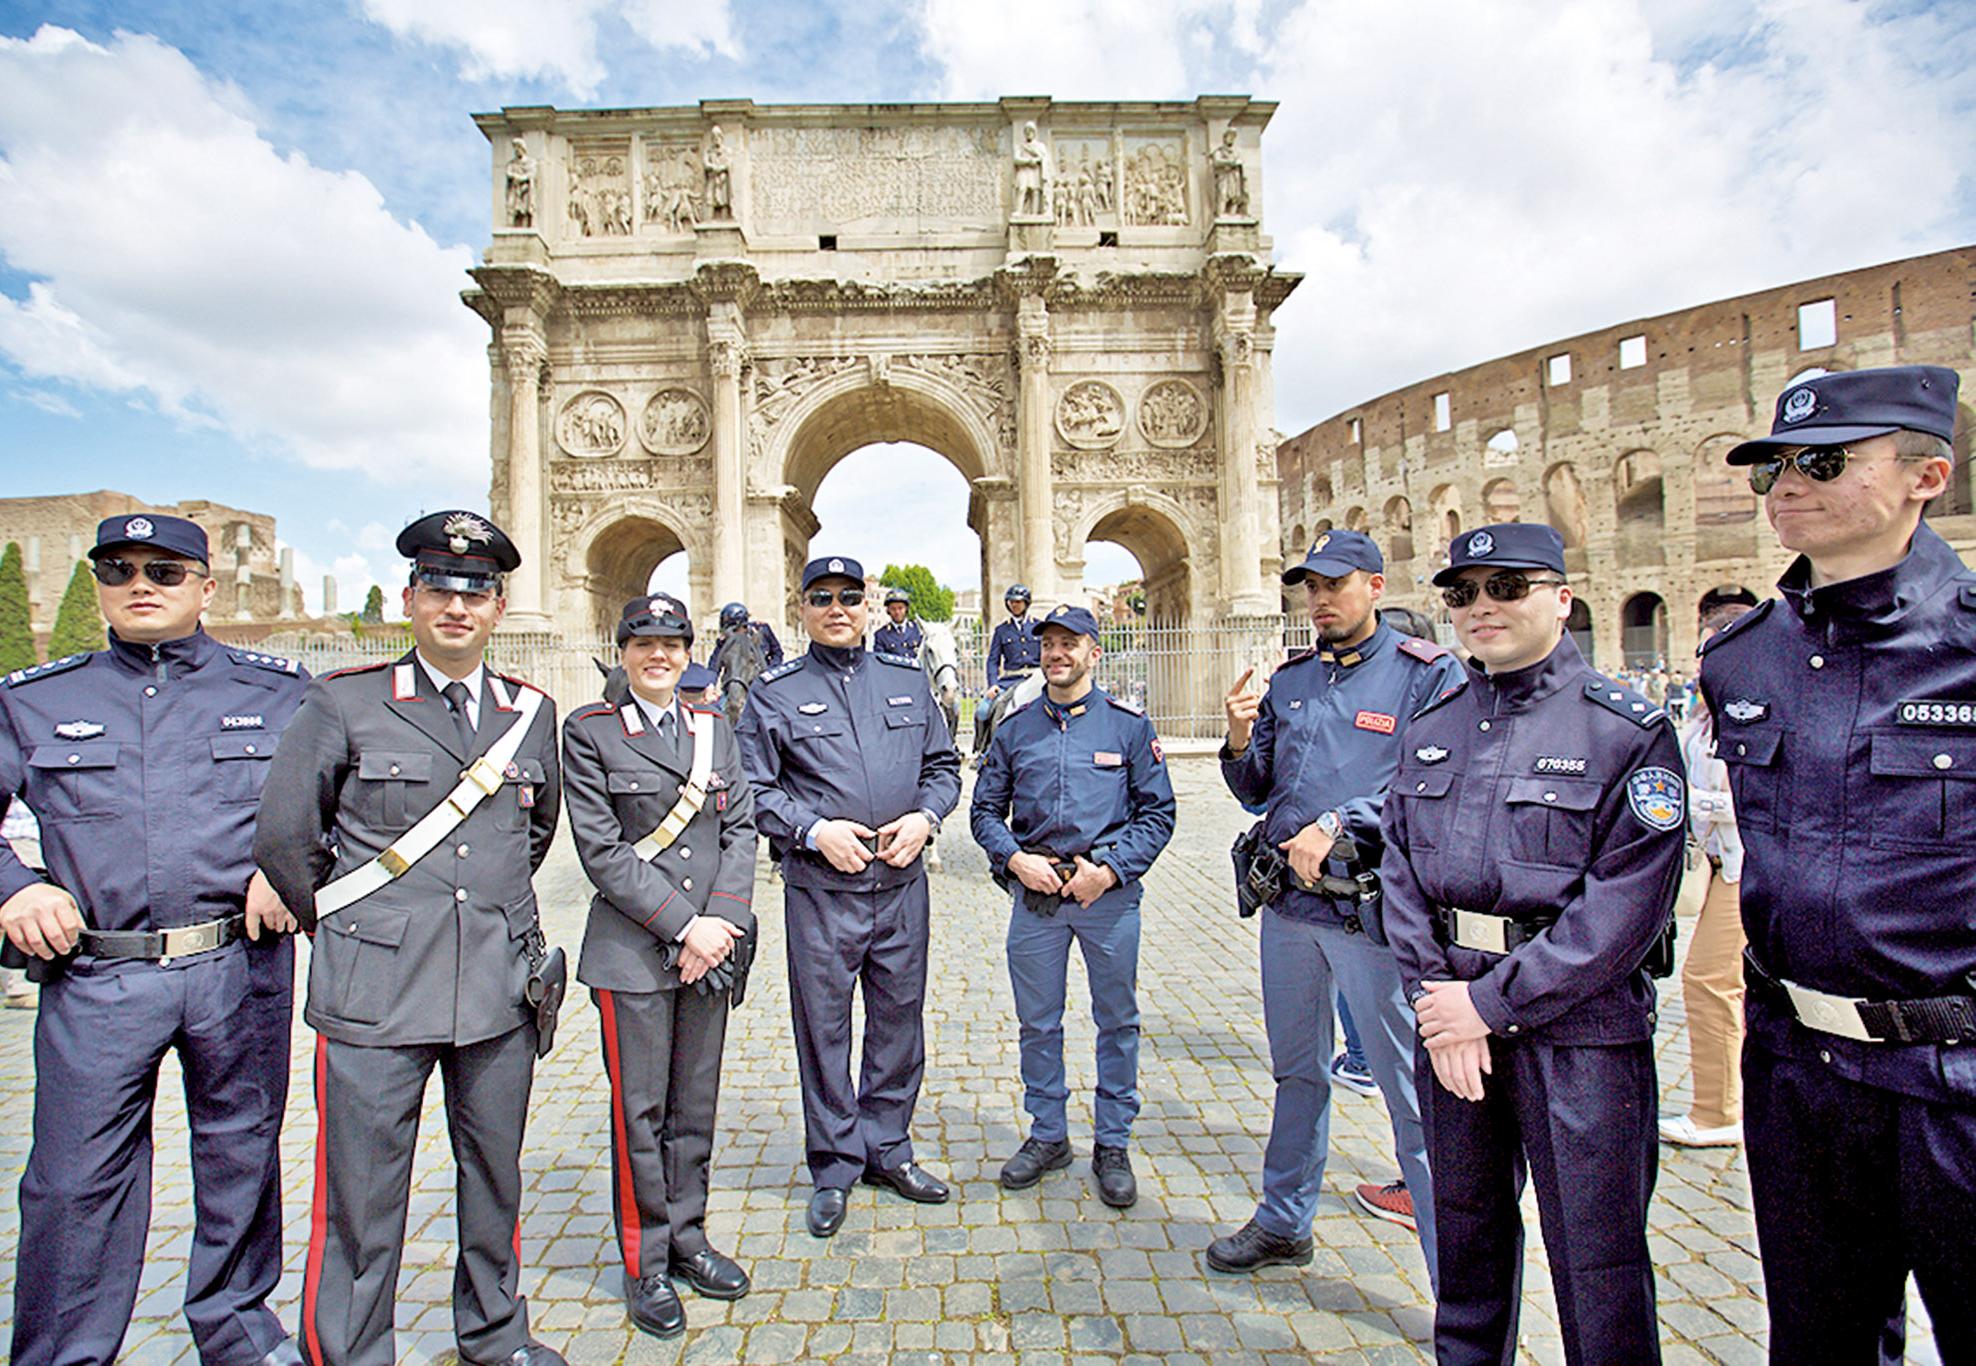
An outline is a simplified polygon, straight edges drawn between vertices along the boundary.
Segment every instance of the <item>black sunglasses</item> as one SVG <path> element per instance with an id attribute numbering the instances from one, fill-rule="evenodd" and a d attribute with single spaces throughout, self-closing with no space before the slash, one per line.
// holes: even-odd
<path id="1" fill-rule="evenodd" d="M 1787 465 L 1794 467 L 1809 479 L 1818 482 L 1831 482 L 1842 475 L 1854 454 L 1848 447 L 1806 447 L 1791 453 L 1756 462 L 1748 468 L 1748 482 L 1752 491 L 1761 496 L 1771 491 Z"/>
<path id="2" fill-rule="evenodd" d="M 819 609 L 829 608 L 833 602 L 840 603 L 846 607 L 855 607 L 862 604 L 865 598 L 865 590 L 858 588 L 848 588 L 834 593 L 830 590 L 818 589 L 809 591 L 803 597 L 808 606 Z"/>
<path id="3" fill-rule="evenodd" d="M 1503 602 L 1519 601 L 1528 596 L 1532 589 L 1539 586 L 1563 586 L 1567 581 L 1562 578 L 1533 578 L 1520 570 L 1504 570 L 1491 575 L 1479 587 L 1474 580 L 1459 580 L 1442 590 L 1442 599 L 1451 610 L 1468 607 L 1477 600 L 1480 591 L 1484 588 L 1492 600 Z"/>
<path id="4" fill-rule="evenodd" d="M 145 577 L 152 583 L 162 587 L 175 587 L 181 585 L 194 571 L 194 567 L 178 560 L 162 559 L 146 561 L 142 567 Z M 112 558 L 105 558 L 94 561 L 91 571 L 94 577 L 105 586 L 122 586 L 131 582 L 138 572 L 138 567 L 129 561 Z"/>

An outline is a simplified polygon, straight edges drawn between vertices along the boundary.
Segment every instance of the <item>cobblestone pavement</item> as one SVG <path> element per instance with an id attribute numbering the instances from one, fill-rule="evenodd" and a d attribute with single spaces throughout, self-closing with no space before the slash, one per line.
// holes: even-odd
<path id="1" fill-rule="evenodd" d="M 752 1269 L 754 1293 L 730 1306 L 688 1296 L 689 1333 L 666 1343 L 634 1333 L 623 1315 L 609 1204 L 608 1098 L 593 1007 L 573 996 L 556 1050 L 539 1068 L 524 1164 L 523 1281 L 538 1335 L 577 1362 L 1142 1362 L 1415 1361 L 1425 1359 L 1431 1315 L 1422 1260 L 1409 1232 L 1354 1212 L 1352 1186 L 1396 1176 L 1382 1103 L 1339 1091 L 1313 1265 L 1230 1279 L 1204 1270 L 1202 1248 L 1252 1214 L 1273 1093 L 1259 1001 L 1255 927 L 1232 914 L 1227 846 L 1243 819 L 1206 758 L 1175 760 L 1180 832 L 1147 881 L 1141 973 L 1143 1110 L 1134 1135 L 1141 1202 L 1122 1214 L 1100 1204 L 1088 1174 L 1093 1038 L 1075 966 L 1066 1042 L 1079 1163 L 1024 1194 L 1003 1193 L 993 1176 L 1023 1134 L 1014 1016 L 1001 951 L 1007 907 L 957 818 L 933 889 L 933 977 L 926 1010 L 929 1063 L 914 1134 L 920 1159 L 955 1183 L 953 1202 L 928 1208 L 860 1187 L 840 1235 L 818 1242 L 802 1226 L 807 1187 L 779 925 L 780 884 L 763 881 L 757 900 L 766 934 L 755 984 L 730 1030 L 709 1227 L 715 1242 Z M 1668 1362 L 1761 1361 L 1764 1309 L 1741 1150 L 1666 1150 L 1650 1221 Z M 398 1309 L 399 1349 L 408 1363 L 453 1361 L 449 1300 L 453 1222 L 452 1174 L 436 1083 L 428 1094 Z M 181 1092 L 168 1060 L 158 1110 L 156 1195 L 149 1255 L 125 1361 L 195 1361 L 179 1309 L 192 1214 Z M 29 1145 L 32 1015 L 7 1011 L 0 1023 L 0 1318 L 11 1320 L 18 1178 Z M 287 1259 L 276 1308 L 294 1325 L 305 1248 L 315 1126 L 308 1060 L 313 1038 L 298 1013 L 285 1159 Z M 552 937 L 575 951 L 589 894 L 565 837 L 537 882 Z M 1528 1361 L 1563 1359 L 1532 1200 L 1525 1198 L 1531 1240 L 1522 1323 Z M 1687 1066 L 1676 977 L 1667 986 L 1659 1048 L 1665 1109 L 1686 1106 Z M 1935 1361 L 1923 1324 L 1916 1322 L 1910 1360 Z"/>

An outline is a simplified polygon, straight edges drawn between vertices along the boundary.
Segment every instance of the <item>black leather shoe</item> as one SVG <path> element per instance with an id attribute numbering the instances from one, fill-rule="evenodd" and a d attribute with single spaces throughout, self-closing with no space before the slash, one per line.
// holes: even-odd
<path id="1" fill-rule="evenodd" d="M 1068 1140 L 1046 1141 L 1030 1137 L 1002 1167 L 999 1178 L 1000 1184 L 1007 1190 L 1022 1190 L 1036 1185 L 1047 1172 L 1066 1168 L 1073 1160 L 1072 1148 Z"/>
<path id="2" fill-rule="evenodd" d="M 933 1204 L 946 1203 L 951 1192 L 946 1184 L 912 1162 L 908 1161 L 889 1169 L 867 1167 L 863 1177 L 864 1182 L 869 1185 L 885 1187 L 912 1201 Z"/>
<path id="3" fill-rule="evenodd" d="M 1093 1152 L 1092 1171 L 1098 1185 L 1101 1200 L 1110 1207 L 1124 1209 L 1134 1205 L 1138 1197 L 1136 1178 L 1132 1169 L 1127 1149 L 1121 1146 L 1096 1145 Z"/>
<path id="4" fill-rule="evenodd" d="M 710 1248 L 706 1248 L 683 1259 L 676 1255 L 671 1259 L 670 1272 L 674 1279 L 685 1283 L 701 1296 L 721 1300 L 737 1300 L 745 1296 L 751 1287 L 750 1276 L 735 1261 Z"/>
<path id="5" fill-rule="evenodd" d="M 461 1356 L 460 1360 L 468 1366 L 567 1366 L 566 1359 L 558 1352 L 532 1339 L 528 1344 L 496 1362 L 481 1363 Z"/>
<path id="6" fill-rule="evenodd" d="M 667 1276 L 655 1274 L 633 1281 L 626 1277 L 626 1305 L 631 1320 L 641 1332 L 663 1338 L 675 1337 L 684 1332 L 686 1322 L 685 1311 L 678 1295 Z"/>
<path id="7" fill-rule="evenodd" d="M 1309 1237 L 1293 1240 L 1265 1231 L 1253 1218 L 1234 1234 L 1214 1240 L 1207 1249 L 1205 1259 L 1209 1268 L 1226 1273 L 1243 1273 L 1274 1265 L 1309 1265 L 1313 1259 L 1313 1239 Z"/>
<path id="8" fill-rule="evenodd" d="M 847 1192 L 844 1188 L 817 1187 L 810 1198 L 806 1219 L 809 1232 L 817 1238 L 830 1238 L 842 1225 L 847 1209 Z"/>

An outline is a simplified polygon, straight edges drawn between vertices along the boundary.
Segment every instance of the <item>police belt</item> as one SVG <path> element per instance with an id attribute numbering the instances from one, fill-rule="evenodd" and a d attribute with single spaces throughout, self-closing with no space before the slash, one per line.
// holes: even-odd
<path id="1" fill-rule="evenodd" d="M 1529 919 L 1474 912 L 1455 907 L 1436 907 L 1434 914 L 1438 937 L 1445 943 L 1479 952 L 1506 955 L 1534 939 L 1543 930 L 1556 923 L 1557 916 Z"/>
<path id="2" fill-rule="evenodd" d="M 1797 984 L 1768 973 L 1746 946 L 1743 956 L 1751 984 L 1767 999 L 1787 1010 L 1797 1022 L 1812 1030 L 1867 1043 L 1925 1043 L 1956 1044 L 1976 1039 L 1976 996 L 1949 996 L 1893 1001 L 1879 1001 L 1841 996 Z"/>
<path id="3" fill-rule="evenodd" d="M 162 967 L 174 959 L 191 957 L 219 950 L 245 935 L 246 915 L 236 915 L 199 924 L 156 931 L 107 931 L 84 928 L 80 935 L 80 951 L 101 959 L 156 959 Z"/>

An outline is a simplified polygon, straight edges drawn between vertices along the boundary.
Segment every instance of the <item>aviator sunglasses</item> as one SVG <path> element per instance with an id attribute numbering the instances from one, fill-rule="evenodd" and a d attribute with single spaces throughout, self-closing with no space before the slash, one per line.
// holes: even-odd
<path id="1" fill-rule="evenodd" d="M 1491 599 L 1500 602 L 1515 602 L 1527 597 L 1533 588 L 1540 586 L 1563 586 L 1567 581 L 1561 578 L 1533 578 L 1521 571 L 1506 570 L 1491 575 L 1481 584 Z M 1442 597 L 1447 606 L 1454 609 L 1465 608 L 1475 602 L 1479 594 L 1478 585 L 1473 580 L 1459 580 L 1442 590 Z"/>
<path id="2" fill-rule="evenodd" d="M 830 590 L 811 590 L 804 595 L 804 600 L 810 607 L 820 609 L 828 608 L 834 602 L 839 603 L 848 608 L 860 605 L 865 601 L 865 590 L 858 588 L 848 588 L 834 593 Z"/>
<path id="3" fill-rule="evenodd" d="M 148 561 L 141 567 L 145 577 L 154 584 L 163 587 L 177 587 L 194 573 L 193 567 L 182 561 L 165 559 Z M 125 559 L 103 558 L 94 562 L 91 572 L 102 585 L 114 587 L 125 585 L 132 581 L 138 572 L 138 567 Z"/>
<path id="4" fill-rule="evenodd" d="M 1856 456 L 1848 447 L 1807 447 L 1752 464 L 1748 470 L 1748 483 L 1753 492 L 1760 496 L 1769 494 L 1787 465 L 1792 466 L 1809 479 L 1816 482 L 1831 482 L 1843 474 L 1848 464 Z"/>

